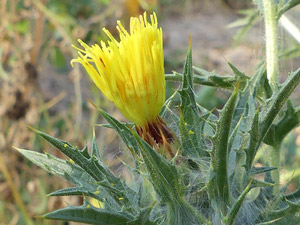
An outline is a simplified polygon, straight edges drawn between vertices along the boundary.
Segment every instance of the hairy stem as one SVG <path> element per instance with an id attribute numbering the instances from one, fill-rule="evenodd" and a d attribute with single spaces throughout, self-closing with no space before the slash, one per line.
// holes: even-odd
<path id="1" fill-rule="evenodd" d="M 276 9 L 276 4 L 271 0 L 263 0 L 265 26 L 266 48 L 266 59 L 267 71 L 267 75 L 269 82 L 269 83 L 273 90 L 276 90 L 278 85 L 278 50 L 277 43 L 278 29 L 278 25 Z"/>
<path id="2" fill-rule="evenodd" d="M 273 189 L 273 193 L 275 196 L 279 194 L 280 190 L 280 144 L 274 146 L 273 147 L 272 145 L 270 161 L 270 166 L 278 167 L 276 168 L 278 169 L 271 171 L 272 180 L 276 183 L 275 184 Z"/>
<path id="3" fill-rule="evenodd" d="M 266 54 L 267 76 L 268 80 L 271 87 L 275 92 L 278 87 L 278 48 L 277 44 L 278 30 L 278 21 L 276 4 L 271 0 L 263 0 L 265 28 L 266 44 Z M 277 170 L 271 172 L 272 178 L 276 185 L 274 187 L 273 195 L 279 194 L 280 186 L 279 188 L 280 178 L 280 172 L 279 168 L 280 164 L 280 145 L 272 146 L 272 150 L 270 162 L 271 166 L 277 167 Z"/>

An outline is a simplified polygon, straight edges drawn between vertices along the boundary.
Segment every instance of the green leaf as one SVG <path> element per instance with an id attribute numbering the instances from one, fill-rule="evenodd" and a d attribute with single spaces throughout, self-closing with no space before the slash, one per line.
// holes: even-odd
<path id="1" fill-rule="evenodd" d="M 42 137 L 67 156 L 71 159 L 77 164 L 85 171 L 97 181 L 101 181 L 105 180 L 107 174 L 109 176 L 108 177 L 112 179 L 111 182 L 115 182 L 117 178 L 114 178 L 109 175 L 113 175 L 108 171 L 108 169 L 95 164 L 99 161 L 97 161 L 89 156 L 86 148 L 85 148 L 81 151 L 78 150 L 77 147 L 73 147 L 70 143 L 67 142 L 53 137 L 45 133 L 33 128 L 31 128 L 35 133 Z"/>
<path id="2" fill-rule="evenodd" d="M 67 188 L 56 191 L 49 194 L 49 196 L 70 196 L 74 195 L 87 196 L 91 197 L 100 201 L 103 203 L 103 208 L 109 210 L 117 211 L 121 211 L 122 209 L 122 204 L 121 206 L 119 205 L 120 201 L 117 203 L 105 189 L 98 185 L 97 189 L 92 190 L 84 186 Z"/>
<path id="3" fill-rule="evenodd" d="M 228 140 L 228 152 L 230 153 L 232 150 L 237 149 L 238 149 L 238 146 L 236 145 L 234 145 L 235 140 L 238 139 L 238 133 L 240 129 L 242 120 L 244 116 L 242 113 L 241 116 L 233 129 Z M 232 123 L 232 127 L 234 124 L 235 123 Z"/>
<path id="4" fill-rule="evenodd" d="M 233 125 L 235 125 L 242 115 L 244 116 L 242 122 L 241 126 L 240 131 L 244 132 L 248 132 L 251 128 L 251 124 L 254 118 L 256 110 L 256 106 L 255 97 L 259 97 L 260 96 L 256 96 L 258 92 L 259 85 L 261 82 L 261 80 L 264 76 L 265 70 L 264 66 L 261 66 L 255 74 L 249 79 L 244 87 L 245 88 L 240 87 L 241 92 L 240 93 L 235 112 L 234 114 Z M 244 73 L 240 72 L 237 68 L 230 64 L 233 71 L 237 77 L 241 77 L 245 76 Z"/>
<path id="5" fill-rule="evenodd" d="M 249 80 L 249 77 L 244 77 L 245 79 L 238 78 L 234 76 L 224 76 L 217 75 L 215 71 L 210 72 L 200 68 L 193 66 L 193 71 L 194 69 L 195 74 L 193 74 L 193 80 L 194 84 L 208 86 L 217 88 L 221 88 L 229 90 L 234 90 L 235 87 L 239 79 L 240 81 L 240 89 L 242 89 L 245 87 L 246 83 L 245 81 Z M 166 74 L 164 78 L 168 81 L 178 82 L 183 80 L 183 74 L 177 72 L 173 72 L 173 74 Z"/>
<path id="6" fill-rule="evenodd" d="M 288 200 L 292 200 L 299 199 L 300 197 L 300 189 L 298 189 L 298 190 L 290 194 L 284 196 L 284 198 Z"/>
<path id="7" fill-rule="evenodd" d="M 189 47 L 185 64 L 181 90 L 179 92 L 181 96 L 181 103 L 182 113 L 185 120 L 189 123 L 194 122 L 192 121 L 197 120 L 197 116 L 198 117 L 200 112 L 199 111 L 195 100 L 195 96 L 193 84 L 193 80 L 192 61 L 192 52 L 191 47 Z M 188 116 L 190 116 L 193 118 L 188 118 Z"/>
<path id="8" fill-rule="evenodd" d="M 193 82 L 192 59 L 192 51 L 190 46 L 188 50 L 187 56 L 184 68 L 184 72 L 183 76 L 182 87 L 180 91 L 179 91 L 181 98 L 180 111 L 181 109 L 180 122 L 180 129 L 182 140 L 181 138 L 182 146 L 182 154 L 186 156 L 193 157 L 207 155 L 207 152 L 201 150 L 201 146 L 205 146 L 205 142 L 202 134 L 201 133 L 204 127 L 204 123 L 201 119 L 200 112 L 195 100 L 195 95 L 193 87 Z"/>
<path id="9" fill-rule="evenodd" d="M 211 195 L 216 197 L 217 200 L 221 206 L 221 208 L 225 209 L 229 202 L 229 195 L 228 172 L 228 146 L 229 136 L 231 128 L 231 123 L 236 104 L 236 99 L 237 101 L 239 86 L 238 88 L 238 84 L 235 90 L 223 108 L 221 112 L 220 118 L 218 122 L 215 134 L 212 141 L 213 142 L 212 163 L 212 168 L 215 174 L 212 185 L 216 188 L 216 192 L 211 188 Z"/>
<path id="10" fill-rule="evenodd" d="M 143 158 L 149 174 L 151 183 L 158 194 L 161 198 L 163 203 L 167 203 L 170 215 L 168 225 L 172 225 L 174 224 L 172 219 L 177 218 L 184 219 L 182 223 L 174 223 L 178 225 L 189 224 L 202 224 L 204 220 L 200 213 L 196 213 L 193 207 L 183 199 L 184 191 L 184 186 L 182 180 L 182 178 L 178 172 L 176 167 L 170 163 L 165 159 L 154 149 L 146 142 L 139 136 L 133 131 L 133 134 L 137 141 L 140 147 Z M 196 223 L 189 223 L 185 221 L 192 221 Z"/>
<path id="11" fill-rule="evenodd" d="M 288 79 L 281 85 L 281 87 L 278 92 L 274 93 L 270 100 L 269 100 L 268 104 L 265 105 L 262 111 L 260 131 L 260 138 L 259 142 L 261 142 L 270 128 L 274 120 L 280 111 L 280 110 L 283 106 L 288 100 L 289 97 L 300 82 L 300 67 L 299 69 L 289 75 Z"/>
<path id="12" fill-rule="evenodd" d="M 104 200 L 100 198 L 99 199 L 97 195 L 93 194 L 93 193 L 88 191 L 85 187 L 70 187 L 72 188 L 67 188 L 56 191 L 49 194 L 49 196 L 66 196 L 79 195 L 83 195 L 93 197 L 99 200 L 100 201 Z"/>
<path id="13" fill-rule="evenodd" d="M 180 111 L 180 122 L 179 124 L 180 136 L 183 137 L 181 141 L 182 152 L 182 156 L 183 155 L 191 157 L 196 157 L 198 154 L 199 150 L 199 146 L 194 143 L 192 136 L 195 135 L 194 131 L 188 129 L 188 124 L 184 121 L 181 110 Z"/>
<path id="14" fill-rule="evenodd" d="M 114 212 L 110 210 L 107 210 L 96 208 L 91 205 L 87 203 L 85 205 L 76 207 L 72 206 L 69 206 L 68 208 L 56 210 L 56 211 L 49 213 L 42 217 L 48 219 L 61 220 L 79 222 L 90 224 L 105 225 L 128 224 L 135 218 L 127 214 L 119 212 Z"/>
<path id="15" fill-rule="evenodd" d="M 274 183 L 269 182 L 260 180 L 254 179 L 251 185 L 251 188 L 262 187 L 273 187 L 274 185 Z"/>
<path id="16" fill-rule="evenodd" d="M 92 146 L 91 152 L 91 156 L 95 156 L 99 161 L 100 159 L 100 154 L 97 143 L 96 144 L 96 140 L 95 131 L 93 131 Z"/>
<path id="17" fill-rule="evenodd" d="M 150 179 L 153 186 L 157 192 L 164 202 L 176 202 L 176 200 L 183 195 L 183 186 L 181 178 L 175 166 L 171 164 L 165 159 L 155 150 L 139 136 L 133 131 L 133 134 L 137 141 L 140 147 L 143 158 L 151 179 Z"/>
<path id="18" fill-rule="evenodd" d="M 295 128 L 300 124 L 300 108 L 294 109 L 291 102 L 288 99 L 287 104 L 287 108 L 285 111 L 284 115 L 278 123 L 274 125 L 273 129 L 268 131 L 265 138 L 264 137 L 264 142 L 269 145 L 275 146 L 280 144 L 289 132 Z"/>
<path id="19" fill-rule="evenodd" d="M 234 76 L 236 79 L 240 84 L 243 80 L 244 82 L 248 80 L 248 77 L 245 75 L 246 74 L 237 69 L 234 65 L 229 62 L 228 63 L 228 64 L 232 70 L 234 74 Z"/>
<path id="20" fill-rule="evenodd" d="M 90 158 L 86 148 L 80 152 L 76 147 L 74 147 L 69 143 L 53 137 L 47 134 L 33 128 L 30 128 L 46 140 L 59 150 L 69 157 L 71 159 L 92 177 L 98 182 L 98 184 L 105 188 L 113 197 L 117 202 L 119 199 L 123 199 L 123 203 L 129 207 L 127 208 L 131 208 L 131 206 L 136 204 L 135 199 L 137 193 L 131 189 L 122 181 L 118 178 L 114 176 L 112 172 L 100 161 L 93 157 Z"/>
<path id="21" fill-rule="evenodd" d="M 256 154 L 259 146 L 260 145 L 259 132 L 259 112 L 257 109 L 257 113 L 256 111 L 255 116 L 252 122 L 251 130 L 249 131 L 250 135 L 250 141 L 249 146 L 246 150 L 246 169 L 248 173 L 250 171 Z"/>
<path id="22" fill-rule="evenodd" d="M 107 203 L 107 207 L 108 206 L 117 210 L 120 210 L 121 208 L 115 200 L 111 196 L 111 195 L 106 192 L 106 190 L 99 186 L 95 179 L 93 178 L 81 168 L 74 164 L 58 158 L 51 155 L 44 154 L 33 151 L 21 149 L 18 149 L 19 152 L 31 161 L 38 166 L 55 175 L 62 177 L 71 182 L 79 186 L 80 187 L 69 188 L 71 189 L 65 189 L 55 192 L 49 195 L 73 195 L 77 190 L 77 195 L 81 191 L 85 194 Z"/>
<path id="23" fill-rule="evenodd" d="M 91 189 L 84 186 L 67 188 L 56 191 L 49 194 L 49 196 L 70 196 L 74 195 L 87 196 L 91 197 L 100 201 L 103 203 L 103 208 L 109 210 L 117 211 L 121 211 L 122 209 L 122 205 L 119 205 L 120 201 L 117 203 L 105 189 L 98 185 L 99 186 L 95 189 L 91 190 Z"/>
<path id="24" fill-rule="evenodd" d="M 279 19 L 281 15 L 282 15 L 287 11 L 299 4 L 300 4 L 300 0 L 288 0 L 279 10 L 277 15 L 277 19 Z"/>
<path id="25" fill-rule="evenodd" d="M 241 135 L 236 137 L 241 139 L 241 143 L 247 141 L 247 145 L 241 149 L 246 150 L 246 168 L 249 173 L 252 163 L 251 159 L 255 156 L 256 152 L 256 145 L 259 145 L 258 140 L 258 110 L 256 105 L 255 98 L 258 98 L 260 94 L 259 91 L 261 81 L 265 74 L 265 67 L 261 66 L 255 74 L 251 78 L 248 82 L 243 91 L 241 91 L 239 97 L 233 119 L 232 126 L 237 126 L 238 120 L 240 123 L 238 130 Z M 242 73 L 235 68 L 233 68 L 236 74 Z M 239 167 L 236 167 L 236 170 L 240 170 Z M 240 164 L 240 162 L 237 163 Z"/>
<path id="26" fill-rule="evenodd" d="M 263 173 L 277 169 L 276 167 L 272 167 L 267 166 L 263 167 L 252 167 L 250 172 L 250 176 Z"/>
<path id="27" fill-rule="evenodd" d="M 81 168 L 76 165 L 71 163 L 67 163 L 66 161 L 53 156 L 52 155 L 44 154 L 33 151 L 22 149 L 17 149 L 19 152 L 35 164 L 44 169 L 48 172 L 58 176 L 60 176 L 70 181 L 76 181 L 75 185 L 76 184 L 78 184 L 83 186 L 90 187 L 94 188 L 97 187 L 95 179 L 93 178 Z M 72 180 L 69 179 L 71 178 Z"/>
<path id="28" fill-rule="evenodd" d="M 173 202 L 177 202 L 179 198 L 183 195 L 183 185 L 181 179 L 181 177 L 177 171 L 176 167 L 168 162 L 155 150 L 139 136 L 138 136 L 136 132 L 121 124 L 117 124 L 115 119 L 114 119 L 102 110 L 98 109 L 103 116 L 108 120 L 106 121 L 116 129 L 120 129 L 117 127 L 122 127 L 121 138 L 126 142 L 131 139 L 136 138 L 134 144 L 138 144 L 140 151 L 136 146 L 135 149 L 136 152 L 140 152 L 142 156 L 150 176 L 150 180 L 154 188 L 158 194 L 161 198 L 163 202 L 167 202 L 171 203 Z M 126 133 L 129 130 L 130 134 Z M 133 142 L 129 142 L 130 145 Z"/>
<path id="29" fill-rule="evenodd" d="M 207 85 L 227 89 L 234 90 L 237 84 L 238 81 L 241 89 L 243 89 L 247 83 L 249 79 L 245 74 L 238 71 L 236 67 L 235 67 L 230 63 L 228 63 L 234 73 L 234 76 L 224 76 L 217 75 L 215 71 L 211 71 L 211 72 L 205 70 L 194 66 L 193 68 L 196 74 L 195 76 L 194 74 L 195 83 L 197 83 L 196 81 L 201 78 L 206 78 Z M 212 83 L 211 84 L 211 85 L 208 84 Z"/>

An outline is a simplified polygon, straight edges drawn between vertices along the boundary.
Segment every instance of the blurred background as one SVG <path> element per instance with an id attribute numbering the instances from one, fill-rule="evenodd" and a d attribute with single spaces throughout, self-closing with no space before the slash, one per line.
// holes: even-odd
<path id="1" fill-rule="evenodd" d="M 102 31 L 103 26 L 117 37 L 116 20 L 120 20 L 128 28 L 129 17 L 140 15 L 145 11 L 157 13 L 160 26 L 163 28 L 164 39 L 165 67 L 166 74 L 176 70 L 181 73 L 188 45 L 188 35 L 192 36 L 193 59 L 194 65 L 210 71 L 214 70 L 220 75 L 232 74 L 228 65 L 227 60 L 251 77 L 264 55 L 264 27 L 263 20 L 250 0 L 87 0 L 83 1 L 65 0 L 0 0 L 0 180 L 0 225 L 29 224 L 74 224 L 46 220 L 36 217 L 45 213 L 70 204 L 77 205 L 83 201 L 76 197 L 47 197 L 48 193 L 61 188 L 70 186 L 70 184 L 49 174 L 33 165 L 14 150 L 12 146 L 50 153 L 63 159 L 63 155 L 30 132 L 26 125 L 35 127 L 53 136 L 66 140 L 80 148 L 89 143 L 94 127 L 103 159 L 111 169 L 121 176 L 126 176 L 120 159 L 127 161 L 126 150 L 113 131 L 95 125 L 104 122 L 87 100 L 91 100 L 120 120 L 125 120 L 111 103 L 107 101 L 78 64 L 70 67 L 70 60 L 77 57 L 77 52 L 71 45 L 77 45 L 78 37 L 91 45 L 107 38 Z M 290 191 L 295 190 L 295 185 L 300 183 L 300 128 L 288 136 L 283 146 L 282 157 L 282 183 L 290 182 Z M 288 73 L 300 67 L 300 44 L 281 26 L 279 40 L 281 53 L 283 53 L 280 69 L 282 81 Z M 197 87 L 197 102 L 209 109 L 221 107 L 230 93 L 224 90 L 219 90 L 209 87 Z M 300 29 L 300 9 L 296 7 L 285 15 Z M 300 89 L 292 97 L 293 105 L 300 105 Z M 167 83 L 167 95 L 172 94 L 176 88 L 176 84 Z M 269 154 L 266 146 L 261 154 Z M 263 156 L 257 162 L 264 164 Z"/>

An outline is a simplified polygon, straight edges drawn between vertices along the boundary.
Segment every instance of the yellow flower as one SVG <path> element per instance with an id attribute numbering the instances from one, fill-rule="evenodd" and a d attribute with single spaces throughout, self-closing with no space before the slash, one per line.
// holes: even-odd
<path id="1" fill-rule="evenodd" d="M 71 61 L 71 65 L 75 62 L 82 64 L 93 81 L 96 85 L 110 101 L 112 101 L 125 117 L 136 125 L 137 132 L 145 141 L 158 150 L 166 153 L 172 159 L 174 155 L 174 151 L 171 144 L 174 142 L 174 136 L 160 116 L 159 113 L 165 101 L 165 86 L 164 69 L 163 46 L 162 29 L 158 28 L 156 14 L 150 15 L 150 22 L 148 22 L 146 13 L 138 18 L 131 18 L 130 23 L 130 29 L 129 34 L 118 20 L 117 30 L 119 31 L 120 41 L 117 41 L 107 29 L 103 29 L 109 38 L 108 43 L 101 41 L 100 46 L 96 44 L 90 47 L 81 40 L 78 41 L 84 49 L 80 49 L 75 47 L 78 51 L 79 57 Z"/>
<path id="2" fill-rule="evenodd" d="M 119 21 L 117 27 L 121 41 L 117 41 L 107 29 L 103 29 L 110 40 L 106 43 L 101 41 L 100 46 L 96 44 L 90 47 L 82 41 L 78 40 L 81 45 L 84 49 L 80 49 L 75 47 L 78 51 L 79 57 L 71 61 L 71 63 L 78 62 L 82 64 L 93 81 L 96 85 L 110 101 L 112 101 L 115 105 L 127 119 L 131 121 L 138 127 L 146 127 L 150 124 L 155 122 L 165 101 L 165 86 L 164 69 L 163 46 L 162 29 L 158 27 L 156 14 L 150 15 L 150 22 L 148 22 L 146 12 L 144 15 L 137 18 L 132 17 L 130 21 L 130 32 L 127 32 Z"/>

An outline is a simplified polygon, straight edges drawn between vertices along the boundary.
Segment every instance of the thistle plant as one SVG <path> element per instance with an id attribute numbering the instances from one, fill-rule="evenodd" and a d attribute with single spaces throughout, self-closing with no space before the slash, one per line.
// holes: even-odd
<path id="1" fill-rule="evenodd" d="M 285 82 L 280 84 L 274 79 L 268 79 L 266 65 L 262 63 L 252 76 L 248 76 L 229 63 L 233 76 L 223 76 L 192 66 L 192 50 L 190 41 L 183 73 L 176 72 L 164 76 L 163 57 L 162 30 L 158 26 L 155 14 L 150 16 L 150 23 L 145 13 L 143 17 L 130 19 L 130 33 L 119 23 L 120 42 L 116 41 L 108 31 L 104 30 L 111 40 L 106 44 L 101 41 L 101 47 L 97 45 L 90 47 L 82 41 L 78 41 L 84 49 L 77 48 L 79 57 L 71 63 L 81 63 L 93 81 L 107 98 L 112 101 L 125 117 L 133 123 L 121 123 L 106 112 L 95 106 L 108 123 L 107 127 L 113 129 L 117 132 L 128 148 L 127 154 L 131 154 L 135 165 L 129 166 L 133 180 L 129 182 L 117 177 L 102 161 L 95 137 L 93 135 L 91 148 L 86 147 L 81 150 L 66 141 L 60 140 L 34 128 L 31 129 L 71 159 L 69 162 L 50 155 L 28 150 L 17 149 L 25 156 L 40 167 L 73 183 L 72 187 L 53 192 L 49 196 L 79 195 L 84 197 L 84 204 L 80 206 L 71 206 L 45 214 L 43 218 L 82 222 L 90 224 L 109 225 L 121 224 L 142 225 L 154 225 L 243 224 L 298 224 L 300 217 L 300 191 L 286 195 L 287 184 L 282 187 L 271 173 L 280 170 L 279 164 L 271 163 L 258 167 L 255 158 L 262 145 L 268 145 L 280 151 L 280 144 L 288 133 L 300 123 L 300 107 L 294 107 L 289 98 L 300 82 L 300 69 L 290 73 Z M 222 109 L 211 112 L 195 102 L 194 85 L 206 85 L 231 90 L 231 95 Z M 180 83 L 181 88 L 165 101 L 165 80 Z M 180 96 L 180 104 L 177 109 L 173 109 L 176 95 Z M 90 203 L 91 199 L 99 200 L 99 208 Z M 173 123 L 172 131 L 167 124 Z"/>

